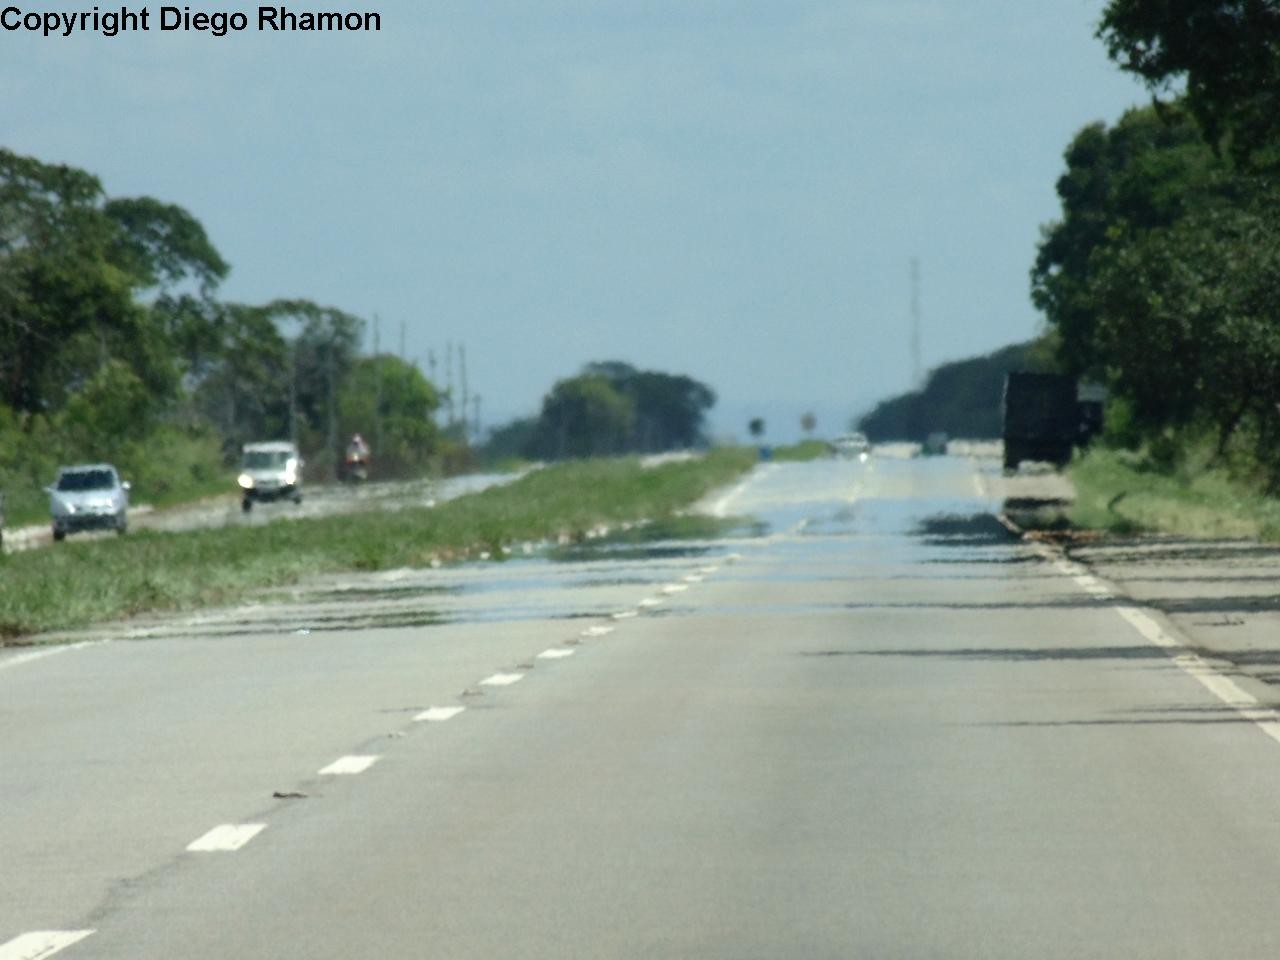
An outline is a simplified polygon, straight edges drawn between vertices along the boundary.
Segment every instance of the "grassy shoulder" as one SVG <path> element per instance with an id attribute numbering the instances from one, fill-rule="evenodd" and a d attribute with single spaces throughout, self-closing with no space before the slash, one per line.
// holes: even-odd
<path id="1" fill-rule="evenodd" d="M 1122 451 L 1094 449 L 1071 465 L 1068 475 L 1076 490 L 1076 499 L 1068 516 L 1073 526 L 1119 533 L 1158 532 L 1201 538 L 1236 537 L 1280 541 L 1280 500 L 1263 495 L 1223 471 L 1190 464 L 1173 471 L 1156 469 L 1147 459 Z"/>
<path id="2" fill-rule="evenodd" d="M 292 583 L 307 575 L 348 570 L 377 570 L 459 558 L 484 549 L 500 557 L 502 546 L 566 534 L 574 536 L 603 523 L 666 518 L 742 474 L 756 461 L 753 451 L 723 448 L 701 458 L 644 469 L 636 459 L 573 462 L 537 470 L 511 484 L 468 495 L 436 507 L 282 522 L 171 534 L 144 531 L 121 538 L 70 540 L 54 548 L 0 556 L 0 642 L 44 631 L 64 629 L 145 612 L 233 603 L 255 589 Z"/>
<path id="3" fill-rule="evenodd" d="M 772 448 L 772 459 L 776 461 L 785 462 L 808 461 L 832 457 L 832 447 L 825 441 L 813 439 L 809 439 L 792 444 L 779 446 Z"/>

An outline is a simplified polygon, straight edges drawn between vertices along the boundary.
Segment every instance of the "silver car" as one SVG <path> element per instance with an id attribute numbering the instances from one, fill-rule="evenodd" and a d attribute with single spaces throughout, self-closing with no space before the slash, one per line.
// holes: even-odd
<path id="1" fill-rule="evenodd" d="M 127 530 L 128 493 L 131 485 L 121 479 L 114 465 L 102 463 L 60 467 L 55 483 L 45 489 L 50 496 L 53 538 L 61 542 L 69 532 L 96 529 L 113 529 L 123 535 Z"/>

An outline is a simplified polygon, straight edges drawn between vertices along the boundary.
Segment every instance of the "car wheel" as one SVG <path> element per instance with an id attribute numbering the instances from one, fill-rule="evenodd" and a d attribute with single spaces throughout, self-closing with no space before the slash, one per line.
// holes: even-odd
<path id="1" fill-rule="evenodd" d="M 242 500 L 242 512 L 247 513 L 251 512 L 252 506 L 252 500 L 247 497 Z"/>
<path id="2" fill-rule="evenodd" d="M 300 505 L 302 502 L 302 496 L 299 492 L 298 494 L 293 495 L 292 499 L 295 505 Z"/>
<path id="3" fill-rule="evenodd" d="M 52 533 L 54 541 L 64 541 L 66 535 L 65 531 L 54 526 Z"/>
<path id="4" fill-rule="evenodd" d="M 117 534 L 123 536 L 128 531 L 128 521 L 122 518 L 118 523 L 116 527 Z"/>

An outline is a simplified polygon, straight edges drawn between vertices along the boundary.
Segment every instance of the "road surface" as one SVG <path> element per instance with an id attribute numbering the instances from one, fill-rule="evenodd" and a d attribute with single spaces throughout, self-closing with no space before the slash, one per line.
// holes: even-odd
<path id="1" fill-rule="evenodd" d="M 1160 616 L 1117 598 L 1106 580 L 1044 547 L 1013 540 L 992 517 L 1002 501 L 994 463 L 951 458 L 769 465 L 708 501 L 708 509 L 765 519 L 765 536 L 717 542 L 588 545 L 554 557 L 318 581 L 273 602 L 152 624 L 144 640 L 100 630 L 65 648 L 12 653 L 0 661 L 0 958 L 555 958 L 1190 958 L 1273 955 L 1280 942 L 1273 900 L 1280 885 L 1280 729 L 1259 679 L 1230 675 L 1191 649 Z"/>

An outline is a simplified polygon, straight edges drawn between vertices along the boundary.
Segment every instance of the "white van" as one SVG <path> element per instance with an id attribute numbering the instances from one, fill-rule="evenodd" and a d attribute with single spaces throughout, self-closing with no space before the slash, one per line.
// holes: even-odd
<path id="1" fill-rule="evenodd" d="M 249 512 L 255 501 L 268 501 L 287 498 L 298 504 L 302 502 L 302 469 L 303 463 L 295 444 L 283 441 L 245 444 L 243 448 L 242 471 L 237 480 L 242 492 L 242 511 Z"/>

